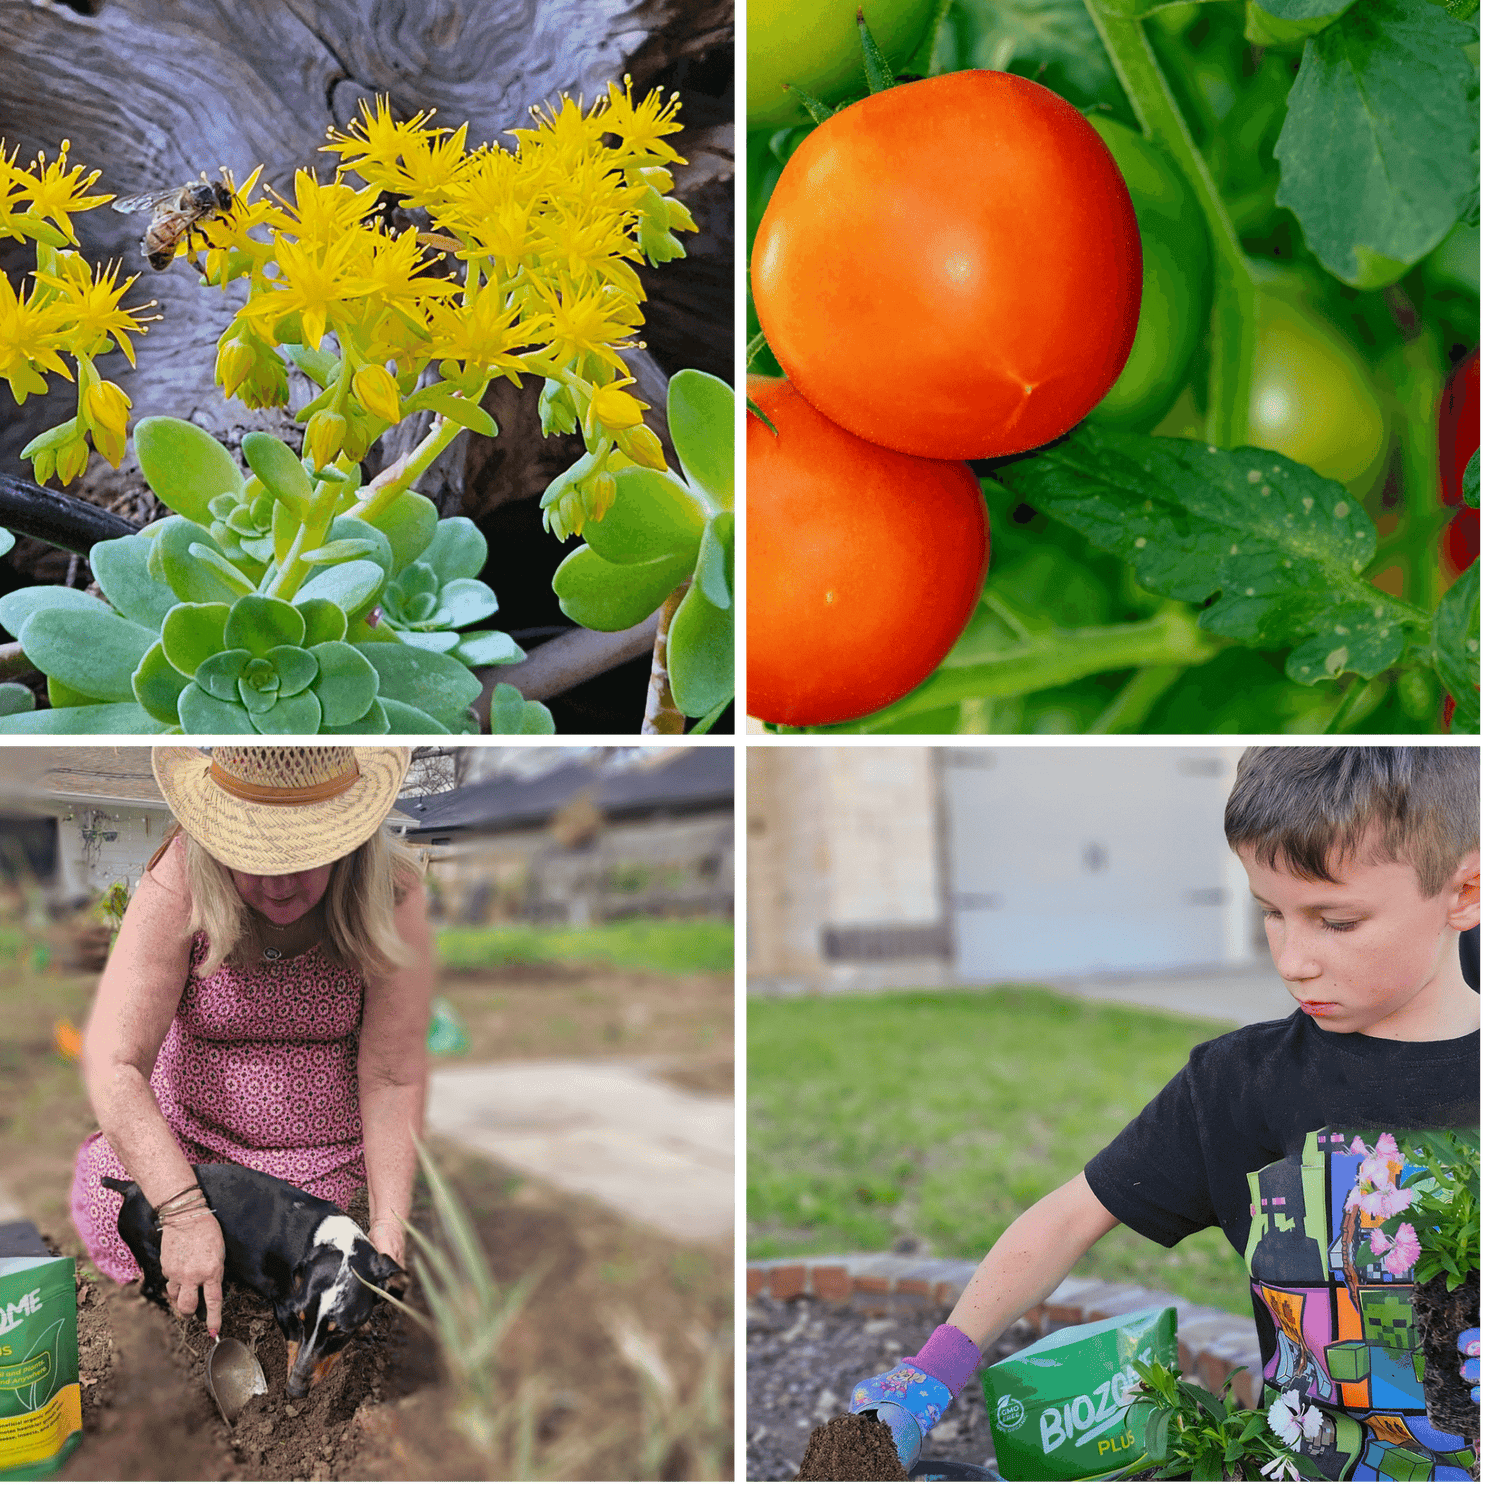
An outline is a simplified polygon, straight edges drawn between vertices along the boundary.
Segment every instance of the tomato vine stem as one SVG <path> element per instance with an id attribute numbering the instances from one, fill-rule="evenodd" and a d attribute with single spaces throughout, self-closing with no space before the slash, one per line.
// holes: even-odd
<path id="1" fill-rule="evenodd" d="M 1142 21 L 1108 14 L 1102 0 L 1085 0 L 1086 6 L 1144 135 L 1171 156 L 1187 179 L 1207 221 L 1213 248 L 1214 288 L 1207 421 L 1209 441 L 1224 448 L 1243 446 L 1248 440 L 1256 307 L 1255 287 L 1249 265 L 1231 217 L 1153 51 Z"/>
<path id="2" fill-rule="evenodd" d="M 1149 620 L 1069 630 L 1039 630 L 986 660 L 941 668 L 893 708 L 859 722 L 859 732 L 883 732 L 887 719 L 960 704 L 967 699 L 1014 698 L 1107 672 L 1154 667 L 1183 668 L 1209 660 L 1228 644 L 1198 628 L 1188 607 L 1171 602 Z"/>

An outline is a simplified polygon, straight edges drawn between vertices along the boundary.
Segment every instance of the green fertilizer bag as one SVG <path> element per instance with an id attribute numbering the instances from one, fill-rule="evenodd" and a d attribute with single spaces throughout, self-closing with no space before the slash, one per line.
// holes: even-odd
<path id="1" fill-rule="evenodd" d="M 1176 1310 L 1169 1306 L 1059 1330 L 982 1372 L 982 1382 L 1000 1476 L 1009 1481 L 1099 1480 L 1111 1477 L 1141 1457 L 1148 1405 L 1131 1406 L 1126 1390 L 1138 1380 L 1130 1361 L 1155 1357 L 1174 1368 L 1177 1364 Z"/>
<path id="2" fill-rule="evenodd" d="M 69 1258 L 0 1258 L 0 1479 L 38 1479 L 56 1471 L 81 1440 L 81 1409 L 78 1370 L 77 1315 L 73 1260 Z"/>

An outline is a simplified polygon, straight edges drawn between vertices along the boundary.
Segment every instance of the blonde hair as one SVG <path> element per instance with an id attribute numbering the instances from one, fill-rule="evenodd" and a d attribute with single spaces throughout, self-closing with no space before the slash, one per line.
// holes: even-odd
<path id="1" fill-rule="evenodd" d="M 327 942 L 336 960 L 370 978 L 407 966 L 415 957 L 395 929 L 394 908 L 422 887 L 421 866 L 417 858 L 383 826 L 363 844 L 334 862 L 322 902 Z M 206 980 L 227 961 L 244 968 L 262 961 L 249 910 L 237 890 L 230 869 L 211 855 L 181 825 L 174 825 L 148 863 L 147 870 L 152 871 L 177 839 L 181 840 L 191 908 L 185 935 L 203 933 L 208 949 L 194 974 Z"/>

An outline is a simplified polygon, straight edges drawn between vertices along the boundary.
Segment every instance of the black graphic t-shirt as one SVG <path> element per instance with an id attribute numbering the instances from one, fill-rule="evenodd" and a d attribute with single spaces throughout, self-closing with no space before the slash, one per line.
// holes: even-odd
<path id="1" fill-rule="evenodd" d="M 1461 1439 L 1435 1430 L 1426 1419 L 1413 1318 L 1408 1241 L 1387 1235 L 1421 1172 L 1411 1157 L 1417 1132 L 1479 1126 L 1479 1032 L 1448 1041 L 1417 1043 L 1325 1032 L 1299 1011 L 1286 1019 L 1244 1027 L 1194 1048 L 1187 1065 L 1084 1171 L 1095 1196 L 1114 1217 L 1166 1247 L 1203 1228 L 1218 1226 L 1248 1264 L 1268 1402 L 1282 1392 L 1304 1419 L 1301 1447 L 1331 1479 L 1467 1479 L 1474 1455 Z"/>

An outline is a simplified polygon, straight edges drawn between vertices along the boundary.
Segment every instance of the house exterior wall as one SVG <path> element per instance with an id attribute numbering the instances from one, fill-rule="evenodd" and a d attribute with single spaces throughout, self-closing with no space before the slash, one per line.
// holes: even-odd
<path id="1" fill-rule="evenodd" d="M 58 820 L 58 863 L 55 893 L 65 905 L 102 892 L 116 881 L 124 879 L 133 891 L 146 865 L 175 820 L 167 809 L 92 805 L 79 802 L 53 806 Z"/>

